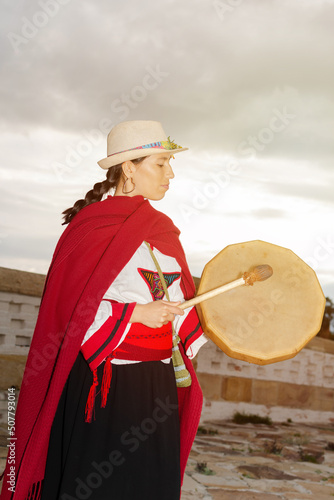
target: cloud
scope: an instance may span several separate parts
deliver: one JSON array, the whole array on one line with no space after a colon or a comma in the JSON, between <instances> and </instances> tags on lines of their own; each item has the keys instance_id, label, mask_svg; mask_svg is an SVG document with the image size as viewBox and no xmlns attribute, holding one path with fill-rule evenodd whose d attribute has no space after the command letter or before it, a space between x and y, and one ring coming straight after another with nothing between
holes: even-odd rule
<instances>
[{"instance_id":1,"label":"cloud","mask_svg":"<svg viewBox=\"0 0 334 500\"><path fill-rule=\"evenodd\" d=\"M283 210L267 208L268 209L263 209L253 210L251 213L252 216L262 218L278 218L287 217L288 213L287 212Z\"/></svg>"},{"instance_id":2,"label":"cloud","mask_svg":"<svg viewBox=\"0 0 334 500\"><path fill-rule=\"evenodd\" d=\"M187 249L198 267L203 252L207 255L246 233L247 239L255 232L297 243L294 226L308 214L308 230L314 241L327 220L332 206L334 105L333 92L334 68L332 63L334 4L323 0L247 0L236 2L221 1L231 7L222 15L215 2L166 0L163 5L151 0L119 2L83 0L79 4L69 0L48 18L44 27L36 29L43 3L3 0L0 19L4 42L0 48L1 159L0 164L1 194L7 243L0 246L0 250L24 257L27 236L27 254L31 259L34 252L45 259L61 231L60 213L105 176L95 163L106 154L106 133L113 124L125 119L155 119L161 121L168 135L191 149L175 162L176 178L170 195L162 205L184 228ZM187 223L178 210L180 203L195 204L194 189L203 189L212 179L209 174L225 172L228 161L238 162L241 171L214 197L209 200L196 219L209 228L213 220L227 230L205 244L199 236L197 254L193 248L193 218ZM79 156L77 163L67 168L61 180L54 169L55 162L68 167L70 150ZM22 36L23 31L32 33L36 31L16 51L9 33ZM91 139L96 131L101 131L97 140Z\"/></svg>"},{"instance_id":3,"label":"cloud","mask_svg":"<svg viewBox=\"0 0 334 500\"><path fill-rule=\"evenodd\" d=\"M300 183L279 183L277 182L268 186L268 189L274 194L283 196L288 197L293 197L302 198L305 200L314 200L318 202L326 203L332 205L334 204L333 187L333 183L329 184L318 184L318 186L315 182L309 183L305 182L301 179Z\"/></svg>"},{"instance_id":4,"label":"cloud","mask_svg":"<svg viewBox=\"0 0 334 500\"><path fill-rule=\"evenodd\" d=\"M194 1L188 4L171 1L164 4L163 16L160 5L143 1L140 7L133 1L117 5L103 0L97 4L87 0L82 2L79 10L73 1L60 8L58 13L16 55L8 42L1 73L2 89L2 103L7 124L24 129L40 126L77 132L96 126L101 118L108 117L113 121L120 121L122 113L109 109L113 102L131 94L134 88L141 85L149 67L168 73L159 86L158 92L151 91L143 103L132 100L129 117L162 118L167 129L178 133L196 149L210 148L235 152L240 143L266 126L274 108L281 109L284 105L298 113L295 122L261 154L325 155L334 152L327 139L333 121L332 86L334 67L330 66L334 12L325 3L321 8L310 1L307 8L298 3L272 1L267 3L257 1L243 2L221 21L212 3ZM36 13L36 5L24 3L19 10L7 7L10 21L6 29L21 32L23 17L31 21Z\"/></svg>"}]
</instances>

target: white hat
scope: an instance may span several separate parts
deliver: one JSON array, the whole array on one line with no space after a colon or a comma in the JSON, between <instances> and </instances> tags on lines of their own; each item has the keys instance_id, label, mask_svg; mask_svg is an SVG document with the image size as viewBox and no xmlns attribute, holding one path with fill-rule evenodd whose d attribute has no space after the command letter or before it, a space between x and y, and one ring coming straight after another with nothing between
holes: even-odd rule
<instances>
[{"instance_id":1,"label":"white hat","mask_svg":"<svg viewBox=\"0 0 334 500\"><path fill-rule=\"evenodd\" d=\"M117 125L109 132L107 140L107 157L97 162L102 169L107 169L112 166L123 163L125 161L155 154L159 154L163 152L167 152L172 154L188 150L188 148L184 148L174 143L165 133L160 122L154 121L129 121L122 122Z\"/></svg>"}]
</instances>

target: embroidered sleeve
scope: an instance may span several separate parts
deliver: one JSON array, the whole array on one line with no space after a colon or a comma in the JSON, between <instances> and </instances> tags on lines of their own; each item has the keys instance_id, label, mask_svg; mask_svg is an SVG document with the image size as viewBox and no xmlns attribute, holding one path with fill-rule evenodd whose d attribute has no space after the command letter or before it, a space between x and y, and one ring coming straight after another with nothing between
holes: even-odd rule
<instances>
[{"instance_id":1,"label":"embroidered sleeve","mask_svg":"<svg viewBox=\"0 0 334 500\"><path fill-rule=\"evenodd\" d=\"M82 353L92 370L96 369L111 352L121 343L125 336L131 325L129 322L136 303L119 303L111 300L103 299L100 304L95 317L94 321L86 333L81 346Z\"/></svg>"},{"instance_id":2,"label":"embroidered sleeve","mask_svg":"<svg viewBox=\"0 0 334 500\"><path fill-rule=\"evenodd\" d=\"M174 327L180 338L185 351L187 356L191 359L195 357L197 353L201 346L207 342L207 338L205 336L203 331L198 317L197 312L195 306L185 310L185 314L182 316L176 316L176 320L174 322Z\"/></svg>"}]
</instances>

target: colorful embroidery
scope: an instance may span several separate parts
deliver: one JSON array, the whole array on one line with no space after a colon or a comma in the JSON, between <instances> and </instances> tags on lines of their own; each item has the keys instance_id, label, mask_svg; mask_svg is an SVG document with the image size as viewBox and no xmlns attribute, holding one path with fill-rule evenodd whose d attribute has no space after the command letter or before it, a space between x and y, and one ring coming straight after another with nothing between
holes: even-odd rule
<instances>
[{"instance_id":1,"label":"colorful embroidery","mask_svg":"<svg viewBox=\"0 0 334 500\"><path fill-rule=\"evenodd\" d=\"M133 148L132 148L118 152L108 155L108 157L128 151L146 149L158 149L169 150L180 149L183 147L178 145L175 142L170 139L170 136L168 136L168 140L164 141L156 142Z\"/></svg>"},{"instance_id":2,"label":"colorful embroidery","mask_svg":"<svg viewBox=\"0 0 334 500\"><path fill-rule=\"evenodd\" d=\"M144 269L138 268L138 271L144 279L148 286L153 299L154 300L162 300L164 297L164 292L163 288L158 272L155 272ZM180 272L176 272L174 273L163 273L167 288L171 286L173 282L180 278Z\"/></svg>"}]
</instances>

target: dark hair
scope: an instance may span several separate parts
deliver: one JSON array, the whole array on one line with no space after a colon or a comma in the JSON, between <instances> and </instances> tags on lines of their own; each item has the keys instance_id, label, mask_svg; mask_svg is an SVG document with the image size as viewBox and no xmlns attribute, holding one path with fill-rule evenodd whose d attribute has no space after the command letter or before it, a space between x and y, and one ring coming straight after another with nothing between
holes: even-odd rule
<instances>
[{"instance_id":1,"label":"dark hair","mask_svg":"<svg viewBox=\"0 0 334 500\"><path fill-rule=\"evenodd\" d=\"M103 182L99 182L94 185L92 190L88 191L83 199L78 200L74 203L73 207L67 209L62 212L64 221L62 225L68 224L80 210L86 206L101 200L103 195L108 192L112 188L116 188L121 180L123 172L122 168L122 164L118 164L109 168L106 174L106 178ZM146 157L130 160L135 164L142 162Z\"/></svg>"}]
</instances>

